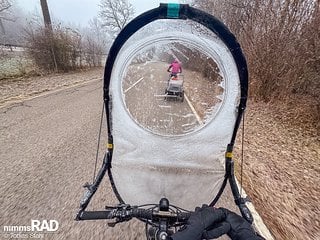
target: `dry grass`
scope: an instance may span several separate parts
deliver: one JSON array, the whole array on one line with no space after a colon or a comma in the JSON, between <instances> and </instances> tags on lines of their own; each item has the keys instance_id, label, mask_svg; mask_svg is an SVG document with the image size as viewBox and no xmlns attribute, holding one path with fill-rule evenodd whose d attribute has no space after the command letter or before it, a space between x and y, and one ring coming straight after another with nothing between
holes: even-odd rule
<instances>
[{"instance_id":1,"label":"dry grass","mask_svg":"<svg viewBox=\"0 0 320 240\"><path fill-rule=\"evenodd\" d=\"M275 105L268 105L260 103L250 103L246 117L244 177L243 185L266 224L277 239L320 239L320 228L319 217L320 209L319 205L320 193L320 138L317 130L309 120L307 115L306 119L293 119L295 110L287 106ZM300 125L305 122L309 123L307 131L305 125ZM240 152L238 148L237 159L240 159ZM242 139L238 139L239 144ZM239 161L237 164L239 170Z\"/></svg>"}]
</instances>

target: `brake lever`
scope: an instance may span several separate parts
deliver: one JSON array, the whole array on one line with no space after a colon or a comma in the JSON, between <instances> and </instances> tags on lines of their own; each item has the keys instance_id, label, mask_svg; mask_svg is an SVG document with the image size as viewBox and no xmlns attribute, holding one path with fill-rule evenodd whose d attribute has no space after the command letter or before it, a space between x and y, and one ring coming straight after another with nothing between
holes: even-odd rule
<instances>
[{"instance_id":1,"label":"brake lever","mask_svg":"<svg viewBox=\"0 0 320 240\"><path fill-rule=\"evenodd\" d=\"M117 224L122 222L123 221L118 221L118 220L114 222L109 222L106 224L110 227L115 227Z\"/></svg>"},{"instance_id":2,"label":"brake lever","mask_svg":"<svg viewBox=\"0 0 320 240\"><path fill-rule=\"evenodd\" d=\"M114 227L119 223L125 222L128 221L132 219L133 218L126 215L122 214L121 215L117 214L118 216L116 217L116 221L107 223L109 225L107 226Z\"/></svg>"},{"instance_id":3,"label":"brake lever","mask_svg":"<svg viewBox=\"0 0 320 240\"><path fill-rule=\"evenodd\" d=\"M117 211L119 210L119 206L106 206L105 209L109 211L111 211L111 213L109 213L113 216L111 217L116 217L116 220L117 221L112 222L108 222L107 225L110 227L114 227L119 223L124 222L118 217L115 216L117 215Z\"/></svg>"},{"instance_id":4,"label":"brake lever","mask_svg":"<svg viewBox=\"0 0 320 240\"><path fill-rule=\"evenodd\" d=\"M131 220L132 218L132 217L128 215L128 212L132 210L132 208L130 205L126 204L119 204L119 205L115 207L113 206L106 206L105 209L107 210L111 210L111 213L110 213L116 220L116 221L108 223L108 226L113 227L119 223Z\"/></svg>"},{"instance_id":5,"label":"brake lever","mask_svg":"<svg viewBox=\"0 0 320 240\"><path fill-rule=\"evenodd\" d=\"M122 210L130 210L133 208L128 204L127 204L121 203L123 204L119 204L116 206L105 206L106 211L107 210L112 210L110 211L117 210L113 213L124 211Z\"/></svg>"}]
</instances>

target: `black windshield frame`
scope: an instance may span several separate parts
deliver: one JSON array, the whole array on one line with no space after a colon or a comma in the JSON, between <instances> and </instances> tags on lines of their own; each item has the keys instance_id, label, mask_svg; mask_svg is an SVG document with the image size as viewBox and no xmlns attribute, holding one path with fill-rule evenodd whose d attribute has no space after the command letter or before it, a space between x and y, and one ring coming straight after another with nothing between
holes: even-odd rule
<instances>
[{"instance_id":1,"label":"black windshield frame","mask_svg":"<svg viewBox=\"0 0 320 240\"><path fill-rule=\"evenodd\" d=\"M239 76L241 96L238 108L237 115L232 136L228 145L226 152L230 154L235 143L236 136L246 105L248 90L248 72L246 60L239 43L235 37L221 21L215 17L205 12L185 4L160 4L159 7L148 11L140 15L134 19L124 27L115 40L109 51L105 67L104 76L104 85L103 89L104 93L104 102L106 109L108 140L108 150L109 154L108 165L108 173L110 182L114 192L120 203L124 203L114 183L111 169L112 165L113 140L112 131L112 100L109 90L111 77L114 64L118 54L123 46L130 37L140 29L151 22L162 19L169 19L192 20L204 26L212 31L220 38L230 51L236 64ZM233 169L232 157L226 157L226 172L223 184L217 196L214 196L210 205L214 205L220 197L224 189L228 179L230 180L231 188L237 204L238 205L240 196L238 189L235 185Z\"/></svg>"}]
</instances>

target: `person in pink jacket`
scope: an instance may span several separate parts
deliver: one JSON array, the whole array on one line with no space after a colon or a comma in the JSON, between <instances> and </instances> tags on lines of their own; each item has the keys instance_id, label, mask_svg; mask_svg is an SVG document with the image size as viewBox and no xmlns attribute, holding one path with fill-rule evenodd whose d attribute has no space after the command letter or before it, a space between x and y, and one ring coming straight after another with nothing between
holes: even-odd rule
<instances>
[{"instance_id":1,"label":"person in pink jacket","mask_svg":"<svg viewBox=\"0 0 320 240\"><path fill-rule=\"evenodd\" d=\"M167 71L170 72L171 72L171 78L172 76L177 77L178 72L179 73L183 73L182 72L181 64L177 61L179 60L174 60L169 67Z\"/></svg>"}]
</instances>

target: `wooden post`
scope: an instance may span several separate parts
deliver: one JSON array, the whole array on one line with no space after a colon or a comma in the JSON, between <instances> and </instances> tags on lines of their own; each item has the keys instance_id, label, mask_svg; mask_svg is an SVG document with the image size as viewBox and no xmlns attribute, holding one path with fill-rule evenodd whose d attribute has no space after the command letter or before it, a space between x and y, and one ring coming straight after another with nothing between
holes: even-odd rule
<instances>
[{"instance_id":1,"label":"wooden post","mask_svg":"<svg viewBox=\"0 0 320 240\"><path fill-rule=\"evenodd\" d=\"M55 53L53 46L53 30L52 26L51 21L49 10L47 2L47 0L40 0L40 2L42 10L44 21L45 25L46 33L51 41L51 50L54 63L55 69L57 72L58 68Z\"/></svg>"}]
</instances>

